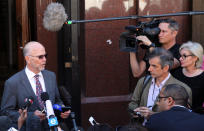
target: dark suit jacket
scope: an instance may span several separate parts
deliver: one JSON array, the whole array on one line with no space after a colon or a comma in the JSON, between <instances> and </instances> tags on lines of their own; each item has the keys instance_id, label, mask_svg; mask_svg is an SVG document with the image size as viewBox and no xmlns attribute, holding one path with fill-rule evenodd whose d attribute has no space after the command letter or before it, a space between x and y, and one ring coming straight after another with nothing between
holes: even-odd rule
<instances>
[{"instance_id":1,"label":"dark suit jacket","mask_svg":"<svg viewBox=\"0 0 204 131\"><path fill-rule=\"evenodd\" d=\"M32 96L34 98L34 102L33 103L28 109L28 113L33 113L36 109L40 110L38 101L36 96L32 88L24 69L24 70L21 71L17 73L11 77L5 82L4 91L1 104L1 111L2 111L4 115L8 115L11 117L13 117L13 120L16 120L16 123L19 116L18 110L24 103L25 98L28 97ZM56 77L54 73L47 70L43 70L42 73L44 79L46 91L47 92L52 103L53 104L63 104L61 100L60 99L59 91L58 90L56 81Z\"/></svg>"},{"instance_id":2,"label":"dark suit jacket","mask_svg":"<svg viewBox=\"0 0 204 131\"><path fill-rule=\"evenodd\" d=\"M147 127L149 131L204 131L204 126L203 122L204 120L204 116L191 112L187 109L182 107L172 107L170 110L159 113L152 115L148 121L147 120L146 127Z\"/></svg>"}]
</instances>

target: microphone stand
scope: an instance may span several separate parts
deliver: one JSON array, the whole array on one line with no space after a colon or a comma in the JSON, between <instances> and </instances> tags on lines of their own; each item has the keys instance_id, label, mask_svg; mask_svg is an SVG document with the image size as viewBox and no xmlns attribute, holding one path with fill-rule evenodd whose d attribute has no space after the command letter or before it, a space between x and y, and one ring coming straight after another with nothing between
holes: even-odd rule
<instances>
[{"instance_id":1,"label":"microphone stand","mask_svg":"<svg viewBox=\"0 0 204 131\"><path fill-rule=\"evenodd\" d=\"M147 18L156 18L163 17L176 16L180 16L191 15L189 16L194 15L204 15L204 11L188 11L184 12L170 13L167 14L153 15L138 16L136 15L127 16L119 17L105 18L101 19L87 20L67 20L65 23L69 25L71 24L82 23L95 22L106 21L119 20L132 19Z\"/></svg>"},{"instance_id":2,"label":"microphone stand","mask_svg":"<svg viewBox=\"0 0 204 131\"><path fill-rule=\"evenodd\" d=\"M74 131L78 131L78 128L76 124L75 117L75 113L73 112L71 112L70 115L71 116L73 125Z\"/></svg>"}]
</instances>

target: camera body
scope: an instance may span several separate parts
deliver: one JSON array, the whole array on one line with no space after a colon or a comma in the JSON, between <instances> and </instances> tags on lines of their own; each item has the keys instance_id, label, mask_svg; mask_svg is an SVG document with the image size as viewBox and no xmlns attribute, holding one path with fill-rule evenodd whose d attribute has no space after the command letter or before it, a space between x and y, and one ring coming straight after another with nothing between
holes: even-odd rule
<instances>
[{"instance_id":1,"label":"camera body","mask_svg":"<svg viewBox=\"0 0 204 131\"><path fill-rule=\"evenodd\" d=\"M139 22L136 26L132 25L129 25L124 28L129 32L122 32L120 36L119 45L119 47L121 51L130 52L136 52L138 49L138 44L140 41L136 39L136 36L144 35L148 37L150 40L151 41L157 45L155 46L159 46L158 34L160 33L160 28L159 30L158 26L161 20L157 19L159 20L153 20L149 22ZM148 47L144 45L141 45L141 48L146 49L148 49Z\"/></svg>"}]
</instances>

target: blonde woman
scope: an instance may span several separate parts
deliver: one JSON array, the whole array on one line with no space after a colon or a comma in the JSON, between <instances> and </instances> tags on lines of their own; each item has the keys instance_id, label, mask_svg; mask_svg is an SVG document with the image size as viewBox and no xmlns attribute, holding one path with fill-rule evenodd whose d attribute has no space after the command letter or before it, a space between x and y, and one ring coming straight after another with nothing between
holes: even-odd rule
<instances>
[{"instance_id":1,"label":"blonde woman","mask_svg":"<svg viewBox=\"0 0 204 131\"><path fill-rule=\"evenodd\" d=\"M204 113L202 110L203 109L204 97L204 72L201 68L203 60L203 48L199 43L190 41L189 42L182 44L179 50L181 56L179 60L180 60L181 66L182 68L179 69L175 72L174 77L181 81L185 83L191 88L192 92L192 110L195 112L202 113L202 112Z\"/></svg>"}]
</instances>

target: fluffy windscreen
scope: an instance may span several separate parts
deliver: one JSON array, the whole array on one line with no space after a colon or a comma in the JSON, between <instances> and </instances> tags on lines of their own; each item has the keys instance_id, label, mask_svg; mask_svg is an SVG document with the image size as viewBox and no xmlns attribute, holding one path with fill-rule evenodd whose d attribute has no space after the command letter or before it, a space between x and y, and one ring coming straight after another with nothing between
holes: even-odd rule
<instances>
[{"instance_id":1,"label":"fluffy windscreen","mask_svg":"<svg viewBox=\"0 0 204 131\"><path fill-rule=\"evenodd\" d=\"M48 30L49 31L59 31L62 27L64 23L65 23L67 19L67 15L63 6L61 3L53 2L49 4L46 9L44 13L43 22L43 24L44 28Z\"/></svg>"}]
</instances>

